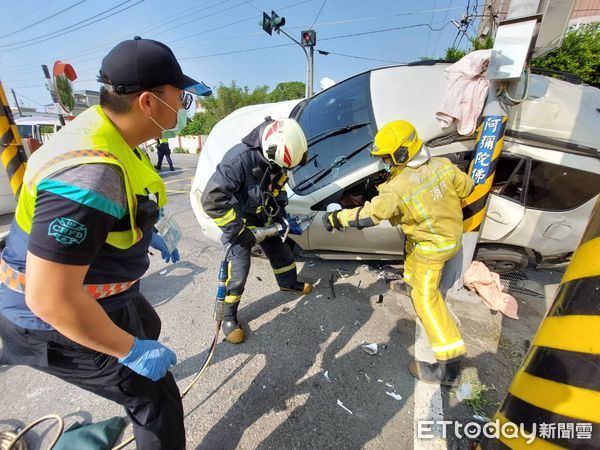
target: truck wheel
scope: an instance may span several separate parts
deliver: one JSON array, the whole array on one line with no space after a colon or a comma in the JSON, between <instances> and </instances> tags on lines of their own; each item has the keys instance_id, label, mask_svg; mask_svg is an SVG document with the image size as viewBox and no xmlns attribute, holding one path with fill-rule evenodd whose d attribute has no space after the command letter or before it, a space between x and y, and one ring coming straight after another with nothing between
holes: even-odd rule
<instances>
[{"instance_id":1,"label":"truck wheel","mask_svg":"<svg viewBox=\"0 0 600 450\"><path fill-rule=\"evenodd\" d=\"M517 249L502 247L487 246L485 247L479 247L476 249L475 260L482 262L492 271L501 274L520 270L526 268L529 262L528 256L522 251Z\"/></svg>"}]
</instances>

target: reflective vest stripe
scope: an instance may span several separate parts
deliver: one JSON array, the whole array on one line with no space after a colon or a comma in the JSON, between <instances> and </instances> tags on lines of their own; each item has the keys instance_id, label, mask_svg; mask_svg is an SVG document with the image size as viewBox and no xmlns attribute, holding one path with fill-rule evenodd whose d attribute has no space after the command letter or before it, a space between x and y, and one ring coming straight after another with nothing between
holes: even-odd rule
<instances>
[{"instance_id":1,"label":"reflective vest stripe","mask_svg":"<svg viewBox=\"0 0 600 450\"><path fill-rule=\"evenodd\" d=\"M24 294L25 293L26 279L25 273L16 270L10 266L7 262L0 258L0 282L13 291ZM89 294L97 300L124 292L139 280L132 280L134 281L100 284L84 284L83 289Z\"/></svg>"}]
</instances>

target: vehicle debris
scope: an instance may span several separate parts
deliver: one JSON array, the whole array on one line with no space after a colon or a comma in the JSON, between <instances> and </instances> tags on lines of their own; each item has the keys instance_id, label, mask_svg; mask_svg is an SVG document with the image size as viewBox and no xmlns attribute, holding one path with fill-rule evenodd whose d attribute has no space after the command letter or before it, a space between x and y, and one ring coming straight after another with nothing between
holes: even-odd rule
<instances>
[{"instance_id":1,"label":"vehicle debris","mask_svg":"<svg viewBox=\"0 0 600 450\"><path fill-rule=\"evenodd\" d=\"M349 409L338 399L336 404L345 410L351 415L353 415L353 412Z\"/></svg>"},{"instance_id":2,"label":"vehicle debris","mask_svg":"<svg viewBox=\"0 0 600 450\"><path fill-rule=\"evenodd\" d=\"M364 375L366 379L367 383L371 383L371 379L365 371Z\"/></svg>"},{"instance_id":3,"label":"vehicle debris","mask_svg":"<svg viewBox=\"0 0 600 450\"><path fill-rule=\"evenodd\" d=\"M309 267L314 267L316 266L316 262L311 260L311 261L308 262Z\"/></svg>"},{"instance_id":4,"label":"vehicle debris","mask_svg":"<svg viewBox=\"0 0 600 450\"><path fill-rule=\"evenodd\" d=\"M333 298L337 297L336 296L334 288L334 274L331 274L330 279L330 287L331 293Z\"/></svg>"},{"instance_id":5,"label":"vehicle debris","mask_svg":"<svg viewBox=\"0 0 600 450\"><path fill-rule=\"evenodd\" d=\"M262 282L263 280L258 276L256 276L256 278L257 280Z\"/></svg>"},{"instance_id":6,"label":"vehicle debris","mask_svg":"<svg viewBox=\"0 0 600 450\"><path fill-rule=\"evenodd\" d=\"M402 396L393 392L386 391L386 394L391 397L398 401L402 400Z\"/></svg>"},{"instance_id":7,"label":"vehicle debris","mask_svg":"<svg viewBox=\"0 0 600 450\"><path fill-rule=\"evenodd\" d=\"M328 372L329 371L325 371L324 374L325 379L330 383L332 383L332 382L329 377Z\"/></svg>"},{"instance_id":8,"label":"vehicle debris","mask_svg":"<svg viewBox=\"0 0 600 450\"><path fill-rule=\"evenodd\" d=\"M474 416L473 414L473 419L474 419L481 422L491 422L491 419L488 417L480 415L475 414Z\"/></svg>"},{"instance_id":9,"label":"vehicle debris","mask_svg":"<svg viewBox=\"0 0 600 450\"><path fill-rule=\"evenodd\" d=\"M390 383L386 383L386 386L393 389L396 387L394 385Z\"/></svg>"},{"instance_id":10,"label":"vehicle debris","mask_svg":"<svg viewBox=\"0 0 600 450\"><path fill-rule=\"evenodd\" d=\"M373 343L371 344L364 344L362 345L362 349L367 353L371 355L373 355L377 354L378 350L378 345L377 343Z\"/></svg>"},{"instance_id":11,"label":"vehicle debris","mask_svg":"<svg viewBox=\"0 0 600 450\"><path fill-rule=\"evenodd\" d=\"M383 303L383 296L384 298L383 294L379 294L378 299L376 303L380 304Z\"/></svg>"},{"instance_id":12,"label":"vehicle debris","mask_svg":"<svg viewBox=\"0 0 600 450\"><path fill-rule=\"evenodd\" d=\"M166 274L167 270L168 269L165 269L159 272L159 275L163 275Z\"/></svg>"},{"instance_id":13,"label":"vehicle debris","mask_svg":"<svg viewBox=\"0 0 600 450\"><path fill-rule=\"evenodd\" d=\"M473 391L473 387L470 382L465 382L457 389L456 393L456 397L459 402L461 402L465 400L471 399Z\"/></svg>"}]
</instances>

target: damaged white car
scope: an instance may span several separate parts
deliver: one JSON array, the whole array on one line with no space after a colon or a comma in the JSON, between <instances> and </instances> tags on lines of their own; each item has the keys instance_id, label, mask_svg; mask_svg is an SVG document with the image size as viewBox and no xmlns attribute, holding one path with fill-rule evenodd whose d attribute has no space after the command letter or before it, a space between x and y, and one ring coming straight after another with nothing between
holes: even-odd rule
<instances>
[{"instance_id":1,"label":"damaged white car","mask_svg":"<svg viewBox=\"0 0 600 450\"><path fill-rule=\"evenodd\" d=\"M194 212L205 234L215 241L219 240L220 230L202 209L200 200L203 189L225 152L268 116L295 118L302 127L309 143L308 164L291 171L288 187L289 203L287 211L292 214L309 214L315 218L303 235L293 236L291 244L301 251L310 252L324 258L402 260L404 238L400 228L385 222L379 226L360 230L352 229L332 234L325 231L320 218L329 203L338 203L345 207L359 206L377 194L377 185L386 178L381 160L370 157L370 149L377 130L392 120L404 119L413 123L434 156L445 155L463 169L467 167L475 146L475 136L459 136L453 127L443 129L435 117L448 84L443 71L448 64L418 63L413 65L388 67L365 72L338 83L308 99L244 107L231 114L216 125L209 136L200 157L191 191L191 201ZM531 74L527 101L512 109L488 207L481 233L476 257L498 272L506 272L523 268L531 262L544 266L564 264L578 245L600 190L600 89Z\"/></svg>"}]
</instances>

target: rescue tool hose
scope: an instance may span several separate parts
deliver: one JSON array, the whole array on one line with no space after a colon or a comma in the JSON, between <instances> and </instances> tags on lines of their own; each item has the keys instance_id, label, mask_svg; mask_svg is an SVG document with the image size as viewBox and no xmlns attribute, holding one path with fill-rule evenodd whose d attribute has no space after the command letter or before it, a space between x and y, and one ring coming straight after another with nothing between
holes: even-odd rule
<instances>
[{"instance_id":1,"label":"rescue tool hose","mask_svg":"<svg viewBox=\"0 0 600 450\"><path fill-rule=\"evenodd\" d=\"M181 398L183 399L200 378L212 359L217 346L221 325L224 315L224 302L226 294L226 287L228 276L228 269L229 267L228 258L232 248L230 243L226 249L224 258L221 263L218 278L219 281L213 316L216 321L216 328L214 337L204 362L192 381L181 393ZM132 437L112 448L112 450L118 450L122 449L134 441L134 435Z\"/></svg>"},{"instance_id":2,"label":"rescue tool hose","mask_svg":"<svg viewBox=\"0 0 600 450\"><path fill-rule=\"evenodd\" d=\"M228 258L233 246L229 244L226 249L224 258L221 264L218 277L219 282L213 315L216 321L215 335L206 357L200 369L187 387L181 393L182 400L191 389L199 380L211 361L214 355L218 341L221 325L224 315L224 307L229 265ZM52 419L58 421L58 429L55 437L48 448L50 450L54 447L62 434L64 429L64 422L61 416L55 415L49 415L40 418L29 424L17 434L13 436L11 433L6 433L0 434L0 450L26 450L25 442L20 440L29 430L44 421ZM131 437L113 447L111 450L121 450L134 441L134 436ZM276 227L271 231L275 234L279 231ZM300 222L313 220L316 214L309 219Z\"/></svg>"}]
</instances>

